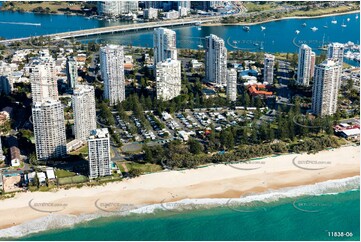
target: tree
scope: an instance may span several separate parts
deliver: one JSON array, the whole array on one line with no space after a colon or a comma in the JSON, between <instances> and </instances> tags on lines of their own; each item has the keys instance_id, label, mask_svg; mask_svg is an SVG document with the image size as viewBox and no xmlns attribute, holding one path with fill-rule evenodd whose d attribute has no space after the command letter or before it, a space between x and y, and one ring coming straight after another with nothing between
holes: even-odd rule
<instances>
[{"instance_id":1,"label":"tree","mask_svg":"<svg viewBox=\"0 0 361 242\"><path fill-rule=\"evenodd\" d=\"M132 177L137 177L143 174L142 170L137 168L133 168L133 166L129 171L129 176Z\"/></svg>"},{"instance_id":2,"label":"tree","mask_svg":"<svg viewBox=\"0 0 361 242\"><path fill-rule=\"evenodd\" d=\"M187 143L189 147L189 151L193 154L200 154L203 150L204 149L203 145L199 142L191 138L192 139L189 139L188 143Z\"/></svg>"}]
</instances>

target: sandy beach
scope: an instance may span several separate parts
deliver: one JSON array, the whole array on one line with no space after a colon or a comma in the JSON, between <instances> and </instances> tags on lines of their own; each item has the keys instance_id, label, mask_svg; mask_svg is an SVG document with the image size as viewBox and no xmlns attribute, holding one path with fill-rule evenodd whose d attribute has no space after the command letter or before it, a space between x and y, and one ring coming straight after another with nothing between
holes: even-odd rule
<instances>
[{"instance_id":1,"label":"sandy beach","mask_svg":"<svg viewBox=\"0 0 361 242\"><path fill-rule=\"evenodd\" d=\"M0 220L0 229L7 228L47 216L52 212L52 214L69 215L92 214L111 209L114 205L141 206L147 204L158 204L190 198L238 198L247 193L256 193L288 187L300 186L325 181L356 176L360 175L360 146L348 146L342 148L325 151L314 154L291 154L255 160L245 164L227 165L213 165L203 168L181 171L169 171L154 173L115 183L110 183L103 186L64 190L60 190L52 192L36 192L18 193L12 198L0 201L0 214L4 219Z\"/></svg>"},{"instance_id":2,"label":"sandy beach","mask_svg":"<svg viewBox=\"0 0 361 242\"><path fill-rule=\"evenodd\" d=\"M271 19L263 21L249 23L245 22L231 23L204 23L200 25L202 26L214 26L233 25L245 25L249 26L261 24L271 22L284 20L291 19L309 19L326 17L343 15L356 13L360 13L360 11L352 11L348 12L336 13L328 14L313 16L300 16L288 17L284 17L277 19Z\"/></svg>"}]
</instances>

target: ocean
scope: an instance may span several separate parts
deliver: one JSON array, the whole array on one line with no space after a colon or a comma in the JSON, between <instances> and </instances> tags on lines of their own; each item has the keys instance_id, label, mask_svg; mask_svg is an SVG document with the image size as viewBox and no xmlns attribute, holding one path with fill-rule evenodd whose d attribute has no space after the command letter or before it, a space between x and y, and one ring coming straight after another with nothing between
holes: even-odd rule
<instances>
[{"instance_id":1,"label":"ocean","mask_svg":"<svg viewBox=\"0 0 361 242\"><path fill-rule=\"evenodd\" d=\"M63 240L245 240L249 241L256 240L316 240L325 241L329 240L360 241L360 193L359 184L361 178L357 177L329 181L316 184L272 191L262 194L251 194L246 197L225 202L220 199L204 199L183 201L184 205L181 209L166 210L167 206L154 205L144 209L136 210L132 214L125 216L104 217L77 224L67 228L55 229L28 235L19 239L24 240L38 240L42 241ZM55 223L47 221L38 221L39 226L55 226ZM203 204L209 205L219 203L219 206L213 207L202 206L197 209L194 204ZM31 226L36 227L37 223L33 222ZM21 232L21 228L17 228L16 232ZM4 234L0 230L0 236ZM192 202L193 206L189 206Z\"/></svg>"}]
</instances>

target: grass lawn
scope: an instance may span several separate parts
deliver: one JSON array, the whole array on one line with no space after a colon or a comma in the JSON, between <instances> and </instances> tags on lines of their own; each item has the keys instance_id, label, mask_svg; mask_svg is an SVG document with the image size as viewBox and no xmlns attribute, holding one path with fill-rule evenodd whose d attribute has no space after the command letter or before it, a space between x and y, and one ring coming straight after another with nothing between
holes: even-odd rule
<instances>
[{"instance_id":1,"label":"grass lawn","mask_svg":"<svg viewBox=\"0 0 361 242\"><path fill-rule=\"evenodd\" d=\"M143 172L141 173L148 173L157 172L162 170L162 167L160 165L148 163L143 164L139 163L127 163L126 165L129 171L130 170L133 168L139 169Z\"/></svg>"},{"instance_id":2,"label":"grass lawn","mask_svg":"<svg viewBox=\"0 0 361 242\"><path fill-rule=\"evenodd\" d=\"M70 152L71 155L78 155L83 154L84 156L88 155L88 146L86 143L85 145L80 148L80 149Z\"/></svg>"},{"instance_id":3,"label":"grass lawn","mask_svg":"<svg viewBox=\"0 0 361 242\"><path fill-rule=\"evenodd\" d=\"M56 177L58 178L71 177L77 175L73 172L69 171L60 169L56 169L55 172Z\"/></svg>"},{"instance_id":4,"label":"grass lawn","mask_svg":"<svg viewBox=\"0 0 361 242\"><path fill-rule=\"evenodd\" d=\"M256 4L252 2L244 2L243 5L247 8L248 12L254 12L268 10L277 8L276 7L276 5L272 3L260 4Z\"/></svg>"},{"instance_id":5,"label":"grass lawn","mask_svg":"<svg viewBox=\"0 0 361 242\"><path fill-rule=\"evenodd\" d=\"M5 5L3 8L5 10L14 10L16 11L21 9L24 11L31 11L36 8L38 7L42 7L44 9L49 8L51 12L59 12L58 9L64 9L68 8L72 10L80 10L83 3L79 2L73 2L70 4L67 2L63 1L49 2L51 1L34 2L32 3L20 1L15 1Z\"/></svg>"},{"instance_id":6,"label":"grass lawn","mask_svg":"<svg viewBox=\"0 0 361 242\"><path fill-rule=\"evenodd\" d=\"M348 6L338 6L340 7L326 8L318 9L306 11L302 10L292 12L284 15L284 17L304 16L317 16L322 15L335 13L342 12L350 11L352 9Z\"/></svg>"}]
</instances>

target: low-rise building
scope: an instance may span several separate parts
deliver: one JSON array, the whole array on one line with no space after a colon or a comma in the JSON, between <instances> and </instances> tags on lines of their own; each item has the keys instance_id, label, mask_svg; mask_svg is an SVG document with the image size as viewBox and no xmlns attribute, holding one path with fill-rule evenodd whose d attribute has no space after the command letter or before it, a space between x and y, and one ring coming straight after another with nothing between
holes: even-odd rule
<instances>
[{"instance_id":1,"label":"low-rise building","mask_svg":"<svg viewBox=\"0 0 361 242\"><path fill-rule=\"evenodd\" d=\"M153 20L158 19L158 9L152 8L147 8L149 9L144 9L143 13L144 19Z\"/></svg>"},{"instance_id":2,"label":"low-rise building","mask_svg":"<svg viewBox=\"0 0 361 242\"><path fill-rule=\"evenodd\" d=\"M265 97L274 95L272 94L274 93L267 91L267 90L265 85L261 85L253 84L255 85L250 85L248 88L249 93L253 96L263 96Z\"/></svg>"},{"instance_id":3,"label":"low-rise building","mask_svg":"<svg viewBox=\"0 0 361 242\"><path fill-rule=\"evenodd\" d=\"M20 149L18 147L14 146L13 146L11 147L10 148L11 164L11 166L16 167L20 166L21 160L21 156Z\"/></svg>"}]
</instances>

